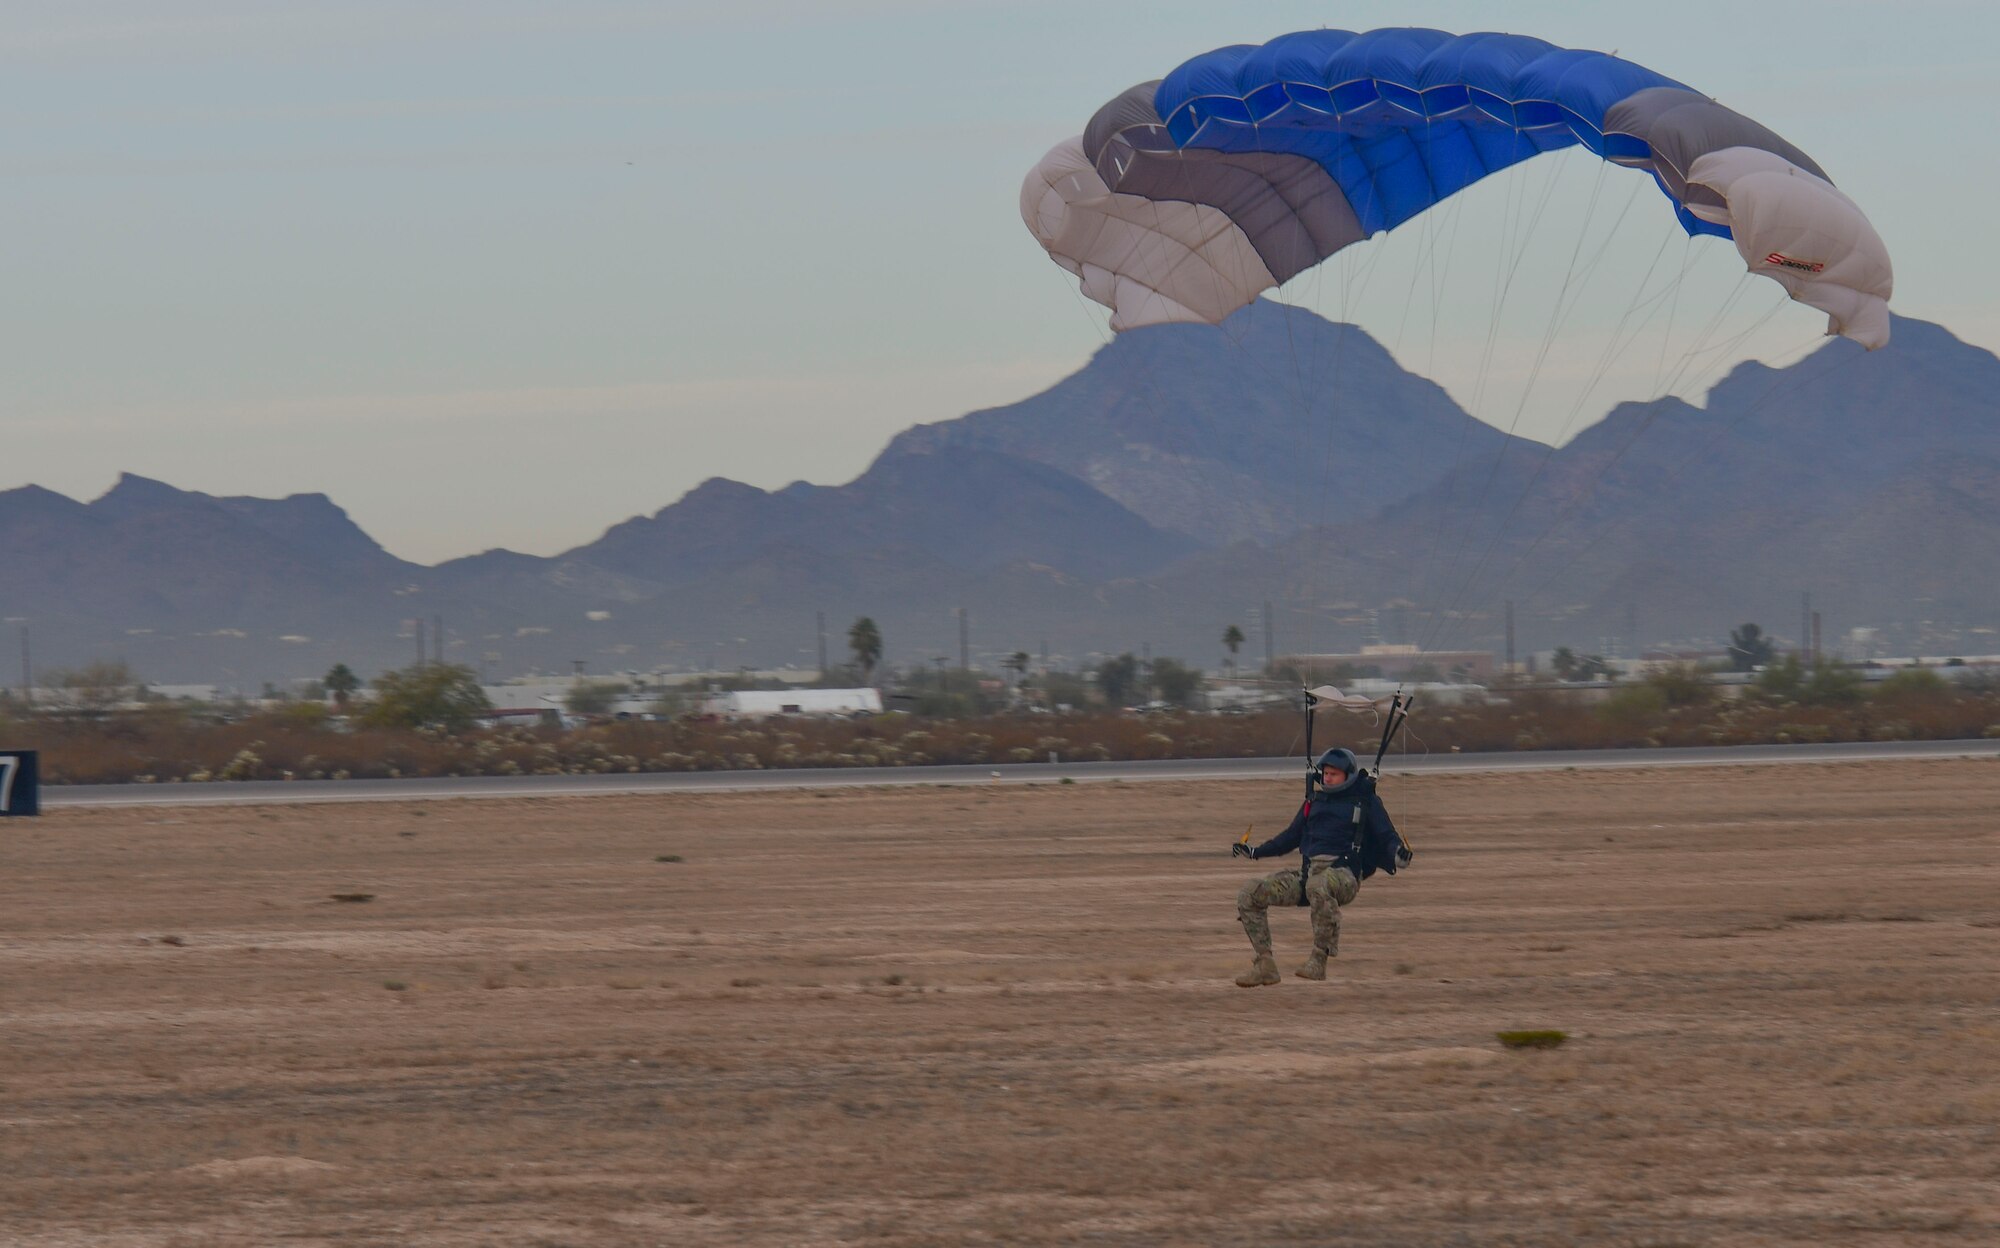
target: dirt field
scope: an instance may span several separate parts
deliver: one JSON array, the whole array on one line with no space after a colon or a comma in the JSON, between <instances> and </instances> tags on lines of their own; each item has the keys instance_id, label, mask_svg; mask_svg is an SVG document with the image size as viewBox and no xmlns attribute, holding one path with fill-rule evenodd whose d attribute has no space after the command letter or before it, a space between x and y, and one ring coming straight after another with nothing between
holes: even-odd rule
<instances>
[{"instance_id":1,"label":"dirt field","mask_svg":"<svg viewBox=\"0 0 2000 1248\"><path fill-rule=\"evenodd\" d=\"M1413 872L1363 886L1329 981L1241 991L1229 981L1249 961L1232 898L1252 869L1224 852L1248 821L1275 832L1293 796L1272 783L1171 783L60 813L0 826L0 1244L20 1246L839 1244L1985 1245L2000 1230L2000 764L1961 762L1390 778L1384 790L1420 854ZM1555 1051L1503 1050L1496 1030L1559 1027L1571 1038ZM1305 952L1305 912L1275 916L1281 967Z\"/></svg>"}]
</instances>

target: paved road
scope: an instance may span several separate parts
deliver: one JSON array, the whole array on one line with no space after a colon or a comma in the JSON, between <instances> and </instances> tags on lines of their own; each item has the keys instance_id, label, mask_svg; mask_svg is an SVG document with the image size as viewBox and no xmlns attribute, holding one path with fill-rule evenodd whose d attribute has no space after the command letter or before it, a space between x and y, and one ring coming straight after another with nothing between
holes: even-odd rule
<instances>
[{"instance_id":1,"label":"paved road","mask_svg":"<svg viewBox=\"0 0 2000 1248\"><path fill-rule=\"evenodd\" d=\"M821 769L572 776L460 777L430 779L219 783L194 784L49 786L42 793L44 808L509 798L900 785L1020 784L1155 779L1245 779L1302 777L1304 764L1299 757L846 769ZM1710 748L1562 751L1391 756L1388 772L1470 772L1649 767L1703 767L1840 760L1873 761L1963 757L2000 758L2000 739Z\"/></svg>"}]
</instances>

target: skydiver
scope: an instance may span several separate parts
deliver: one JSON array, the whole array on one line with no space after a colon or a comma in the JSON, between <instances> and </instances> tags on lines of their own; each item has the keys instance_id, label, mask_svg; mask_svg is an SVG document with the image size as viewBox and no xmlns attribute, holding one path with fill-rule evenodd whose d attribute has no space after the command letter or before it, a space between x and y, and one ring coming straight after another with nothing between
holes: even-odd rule
<instances>
[{"instance_id":1,"label":"skydiver","mask_svg":"<svg viewBox=\"0 0 2000 1248\"><path fill-rule=\"evenodd\" d=\"M1234 980L1239 987L1274 985L1281 980L1273 954L1267 909L1274 904L1311 906L1313 952L1293 973L1307 980L1324 980L1327 959L1337 956L1341 908L1355 899L1360 882L1379 870L1391 875L1410 864L1414 852L1401 839L1375 787L1375 783L1348 749L1327 750L1316 762L1317 781L1312 793L1285 829L1262 845L1232 844L1232 856L1257 860L1299 849L1301 865L1244 883L1237 897L1238 917L1256 953L1252 968Z\"/></svg>"}]
</instances>

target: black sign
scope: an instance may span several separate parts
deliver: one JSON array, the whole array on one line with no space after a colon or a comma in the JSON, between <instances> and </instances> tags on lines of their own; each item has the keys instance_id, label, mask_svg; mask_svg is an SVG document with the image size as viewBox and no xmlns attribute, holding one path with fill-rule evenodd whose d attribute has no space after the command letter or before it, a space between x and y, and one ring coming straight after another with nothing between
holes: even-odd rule
<instances>
[{"instance_id":1,"label":"black sign","mask_svg":"<svg viewBox=\"0 0 2000 1248\"><path fill-rule=\"evenodd\" d=\"M39 815L39 788L38 755L32 751L0 752L0 817L27 816Z\"/></svg>"}]
</instances>

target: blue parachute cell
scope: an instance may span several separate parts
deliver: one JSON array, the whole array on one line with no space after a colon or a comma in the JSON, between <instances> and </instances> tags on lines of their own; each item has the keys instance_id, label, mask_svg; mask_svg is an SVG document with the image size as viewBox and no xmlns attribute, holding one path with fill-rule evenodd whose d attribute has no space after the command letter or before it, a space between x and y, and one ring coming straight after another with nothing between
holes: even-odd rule
<instances>
[{"instance_id":1,"label":"blue parachute cell","mask_svg":"<svg viewBox=\"0 0 2000 1248\"><path fill-rule=\"evenodd\" d=\"M1651 156L1644 143L1629 136L1605 137L1605 114L1611 107L1647 88L1688 89L1672 79L1605 53L1563 49L1528 36L1489 33L1459 36L1409 27L1357 34L1333 30L1302 32L1259 46L1232 46L1196 57L1170 72L1154 92L1154 106L1178 146L1229 152L1282 152L1311 158L1339 183L1367 234L1393 228L1481 178L1539 153L1580 144L1601 155L1641 160ZM1727 228L1702 224L1701 232L1727 234Z\"/></svg>"}]
</instances>

